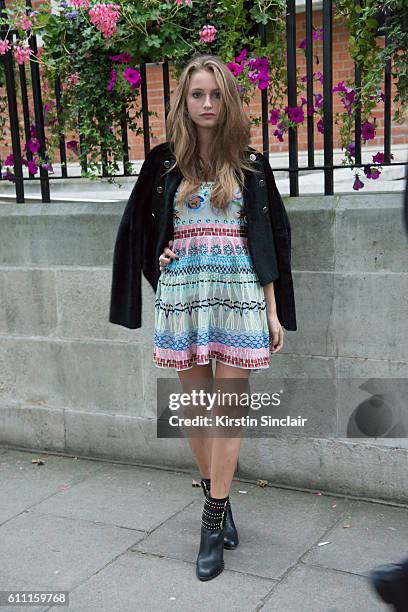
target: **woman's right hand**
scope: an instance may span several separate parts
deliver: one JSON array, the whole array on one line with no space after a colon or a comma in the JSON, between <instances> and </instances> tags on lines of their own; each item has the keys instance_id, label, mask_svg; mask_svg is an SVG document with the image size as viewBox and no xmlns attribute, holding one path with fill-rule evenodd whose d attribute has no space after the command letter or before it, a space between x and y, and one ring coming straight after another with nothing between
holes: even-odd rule
<instances>
[{"instance_id":1,"label":"woman's right hand","mask_svg":"<svg viewBox=\"0 0 408 612\"><path fill-rule=\"evenodd\" d=\"M160 272L162 272L171 259L177 259L179 258L169 247L173 245L173 241L171 239L168 244L169 244L169 246L164 248L164 252L160 255L159 260L159 264Z\"/></svg>"}]
</instances>

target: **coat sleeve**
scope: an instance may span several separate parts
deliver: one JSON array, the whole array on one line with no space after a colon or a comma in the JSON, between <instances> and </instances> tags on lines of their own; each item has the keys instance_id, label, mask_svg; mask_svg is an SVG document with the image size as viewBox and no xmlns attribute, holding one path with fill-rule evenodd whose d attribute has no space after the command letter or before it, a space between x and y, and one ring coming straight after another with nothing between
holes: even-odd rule
<instances>
[{"instance_id":1,"label":"coat sleeve","mask_svg":"<svg viewBox=\"0 0 408 612\"><path fill-rule=\"evenodd\" d=\"M144 233L147 226L147 216L149 212L153 186L154 175L152 157L152 151L149 152L142 166L136 183L133 188L125 208L120 222L114 247L112 273L109 319L110 323L120 325L131 329L140 328L142 324L141 316L142 306L141 284L142 280L143 248Z\"/></svg>"},{"instance_id":2,"label":"coat sleeve","mask_svg":"<svg viewBox=\"0 0 408 612\"><path fill-rule=\"evenodd\" d=\"M273 200L273 204L279 207L281 213L282 219L287 236L288 241L289 257L289 263L291 260L291 227L289 219L281 196L278 190L276 185L275 180L272 169L270 165L269 159L262 153L263 163L264 169L268 186L268 191L272 194Z\"/></svg>"}]
</instances>

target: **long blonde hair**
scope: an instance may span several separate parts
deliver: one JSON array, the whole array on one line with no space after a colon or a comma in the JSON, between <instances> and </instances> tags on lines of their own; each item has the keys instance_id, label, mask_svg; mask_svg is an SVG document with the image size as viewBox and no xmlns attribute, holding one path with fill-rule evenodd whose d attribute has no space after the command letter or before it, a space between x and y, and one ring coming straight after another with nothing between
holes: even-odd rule
<instances>
[{"instance_id":1,"label":"long blonde hair","mask_svg":"<svg viewBox=\"0 0 408 612\"><path fill-rule=\"evenodd\" d=\"M168 171L177 166L183 177L179 190L177 203L187 201L197 190L201 181L207 181L211 177L215 177L211 198L213 208L225 210L232 199L237 182L242 192L244 185L244 171L256 171L252 165L244 160L244 151L248 149L250 141L250 130L251 124L242 107L242 103L232 74L225 63L217 56L209 54L197 54L191 59L182 72L175 93L173 105L167 117L166 130L166 138L176 159L175 163ZM186 101L192 74L199 70L207 70L213 74L221 95L221 105L218 126L210 146L208 162L204 162L200 156L196 126L188 114Z\"/></svg>"}]
</instances>

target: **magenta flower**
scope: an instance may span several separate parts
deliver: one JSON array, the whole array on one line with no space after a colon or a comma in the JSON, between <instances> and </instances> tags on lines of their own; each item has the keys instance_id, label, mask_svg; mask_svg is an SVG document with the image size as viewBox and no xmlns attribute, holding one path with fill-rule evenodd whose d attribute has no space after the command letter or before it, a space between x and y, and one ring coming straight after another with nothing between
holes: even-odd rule
<instances>
[{"instance_id":1,"label":"magenta flower","mask_svg":"<svg viewBox=\"0 0 408 612\"><path fill-rule=\"evenodd\" d=\"M320 119L319 120L316 125L317 125L317 129L320 133L324 134L324 126L323 121L324 120Z\"/></svg>"},{"instance_id":2,"label":"magenta flower","mask_svg":"<svg viewBox=\"0 0 408 612\"><path fill-rule=\"evenodd\" d=\"M281 142L283 142L284 125L281 123L279 123L276 130L274 130L273 135Z\"/></svg>"},{"instance_id":3,"label":"magenta flower","mask_svg":"<svg viewBox=\"0 0 408 612\"><path fill-rule=\"evenodd\" d=\"M244 64L239 64L235 62L229 62L227 65L229 69L232 73L234 77L235 77L242 73L244 69Z\"/></svg>"},{"instance_id":4,"label":"magenta flower","mask_svg":"<svg viewBox=\"0 0 408 612\"><path fill-rule=\"evenodd\" d=\"M34 138L35 139L30 139L27 143L25 148L26 152L28 150L32 153L36 153L40 148L41 145L40 144L39 140Z\"/></svg>"},{"instance_id":5,"label":"magenta flower","mask_svg":"<svg viewBox=\"0 0 408 612\"><path fill-rule=\"evenodd\" d=\"M336 86L332 88L332 92L346 92L347 90L347 89L343 80L336 85Z\"/></svg>"},{"instance_id":6,"label":"magenta flower","mask_svg":"<svg viewBox=\"0 0 408 612\"><path fill-rule=\"evenodd\" d=\"M38 171L38 167L35 161L28 161L27 164L28 169L31 174L36 174Z\"/></svg>"},{"instance_id":7,"label":"magenta flower","mask_svg":"<svg viewBox=\"0 0 408 612\"><path fill-rule=\"evenodd\" d=\"M280 109L272 109L270 113L269 121L271 124L272 125L276 125L280 119L281 111Z\"/></svg>"},{"instance_id":8,"label":"magenta flower","mask_svg":"<svg viewBox=\"0 0 408 612\"><path fill-rule=\"evenodd\" d=\"M286 106L285 111L288 115L290 120L296 123L300 123L303 122L304 118L304 114L303 109L301 106L297 107L290 107Z\"/></svg>"},{"instance_id":9,"label":"magenta flower","mask_svg":"<svg viewBox=\"0 0 408 612\"><path fill-rule=\"evenodd\" d=\"M11 46L8 40L1 40L0 38L0 55L3 55L7 53L11 48Z\"/></svg>"},{"instance_id":10,"label":"magenta flower","mask_svg":"<svg viewBox=\"0 0 408 612\"><path fill-rule=\"evenodd\" d=\"M110 75L110 80L107 86L107 90L110 91L113 89L117 81L117 74L115 69L112 69Z\"/></svg>"},{"instance_id":11,"label":"magenta flower","mask_svg":"<svg viewBox=\"0 0 408 612\"><path fill-rule=\"evenodd\" d=\"M128 81L132 88L137 88L141 86L142 80L140 73L138 70L128 67L124 70L123 76L124 74L124 78Z\"/></svg>"},{"instance_id":12,"label":"magenta flower","mask_svg":"<svg viewBox=\"0 0 408 612\"><path fill-rule=\"evenodd\" d=\"M210 25L205 25L200 32L200 42L208 43L214 41L216 37L217 31L217 30L214 26Z\"/></svg>"},{"instance_id":13,"label":"magenta flower","mask_svg":"<svg viewBox=\"0 0 408 612\"><path fill-rule=\"evenodd\" d=\"M9 180L13 182L15 182L15 177L14 173L10 172L11 171L7 171L2 174L2 178L5 180Z\"/></svg>"},{"instance_id":14,"label":"magenta flower","mask_svg":"<svg viewBox=\"0 0 408 612\"><path fill-rule=\"evenodd\" d=\"M318 94L314 94L315 101L314 103L317 109L321 108L323 105L323 95L320 93L316 93Z\"/></svg>"},{"instance_id":15,"label":"magenta flower","mask_svg":"<svg viewBox=\"0 0 408 612\"><path fill-rule=\"evenodd\" d=\"M324 78L322 72L318 71L314 73L313 72L313 77L317 80L323 85L324 81Z\"/></svg>"},{"instance_id":16,"label":"magenta flower","mask_svg":"<svg viewBox=\"0 0 408 612\"><path fill-rule=\"evenodd\" d=\"M353 189L357 191L363 188L364 187L364 183L359 179L359 175L357 174L355 178L354 184L353 185Z\"/></svg>"},{"instance_id":17,"label":"magenta flower","mask_svg":"<svg viewBox=\"0 0 408 612\"><path fill-rule=\"evenodd\" d=\"M247 55L247 49L243 49L240 54L236 57L235 56L235 60L236 62L240 62L244 60Z\"/></svg>"},{"instance_id":18,"label":"magenta flower","mask_svg":"<svg viewBox=\"0 0 408 612\"><path fill-rule=\"evenodd\" d=\"M132 61L134 59L132 55L128 52L124 52L119 54L111 56L110 55L110 59L114 62L124 63L128 63Z\"/></svg>"},{"instance_id":19,"label":"magenta flower","mask_svg":"<svg viewBox=\"0 0 408 612\"><path fill-rule=\"evenodd\" d=\"M13 154L9 154L6 158L4 162L4 166L14 166L14 158Z\"/></svg>"},{"instance_id":20,"label":"magenta flower","mask_svg":"<svg viewBox=\"0 0 408 612\"><path fill-rule=\"evenodd\" d=\"M361 134L363 138L365 141L369 140L374 139L375 135L375 125L367 121L362 124L361 129Z\"/></svg>"},{"instance_id":21,"label":"magenta flower","mask_svg":"<svg viewBox=\"0 0 408 612\"><path fill-rule=\"evenodd\" d=\"M354 157L355 155L355 141L351 141L346 148L346 150L351 157Z\"/></svg>"},{"instance_id":22,"label":"magenta flower","mask_svg":"<svg viewBox=\"0 0 408 612\"><path fill-rule=\"evenodd\" d=\"M72 140L67 142L66 141L66 145L67 149L72 151L77 152L78 146L78 142L74 140Z\"/></svg>"},{"instance_id":23,"label":"magenta flower","mask_svg":"<svg viewBox=\"0 0 408 612\"><path fill-rule=\"evenodd\" d=\"M364 169L364 171L366 178L375 180L378 179L381 173L379 169L377 168L373 168L369 166L365 166Z\"/></svg>"}]
</instances>

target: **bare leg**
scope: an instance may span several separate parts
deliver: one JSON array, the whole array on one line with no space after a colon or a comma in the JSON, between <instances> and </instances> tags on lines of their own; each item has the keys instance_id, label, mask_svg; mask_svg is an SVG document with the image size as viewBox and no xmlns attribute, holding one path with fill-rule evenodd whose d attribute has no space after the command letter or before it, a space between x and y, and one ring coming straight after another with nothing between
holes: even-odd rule
<instances>
[{"instance_id":1,"label":"bare leg","mask_svg":"<svg viewBox=\"0 0 408 612\"><path fill-rule=\"evenodd\" d=\"M190 393L192 389L196 389L200 380L204 381L202 387L206 387L211 393L212 386L213 374L211 361L209 364L201 365L194 364L192 369L177 372L183 388L183 392ZM190 447L194 455L202 478L210 478L211 466L212 438L205 436L201 437L195 436L188 437Z\"/></svg>"},{"instance_id":2,"label":"bare leg","mask_svg":"<svg viewBox=\"0 0 408 612\"><path fill-rule=\"evenodd\" d=\"M240 450L241 440L240 436L234 437L217 437L213 438L211 461L211 496L215 498L223 498L229 495L229 491L238 460ZM250 375L251 370L242 368L233 367L223 363L217 362L214 380L214 392L215 392L217 380L227 378L231 379L236 378L248 379ZM238 392L240 388L237 386Z\"/></svg>"}]
</instances>

